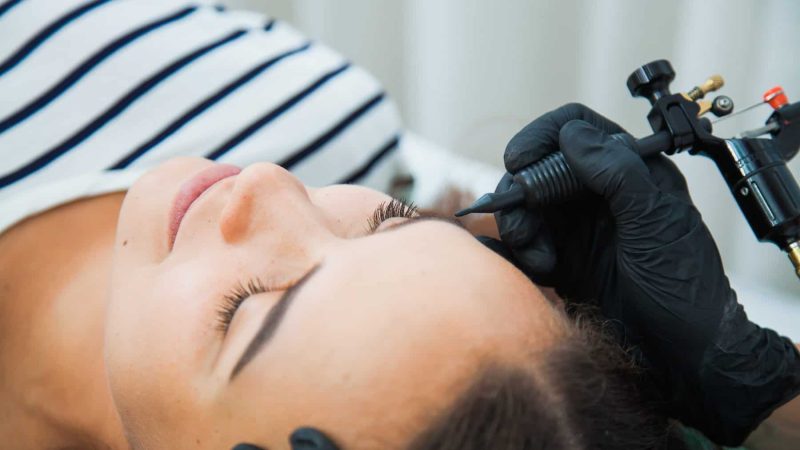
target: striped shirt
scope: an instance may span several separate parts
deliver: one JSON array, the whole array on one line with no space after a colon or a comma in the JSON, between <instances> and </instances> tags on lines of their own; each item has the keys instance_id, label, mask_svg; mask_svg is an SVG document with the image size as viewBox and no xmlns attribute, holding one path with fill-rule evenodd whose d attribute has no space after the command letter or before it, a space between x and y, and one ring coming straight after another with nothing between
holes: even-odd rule
<instances>
[{"instance_id":1,"label":"striped shirt","mask_svg":"<svg viewBox=\"0 0 800 450\"><path fill-rule=\"evenodd\" d=\"M255 13L229 11L209 3L175 0L0 0L0 231L33 214L76 199L127 189L144 170L177 155L201 156L242 166L259 161L275 162L292 171L306 184L358 183L385 190L397 166L396 156L401 127L396 109L373 77L323 45L312 42L284 23Z\"/></svg>"}]
</instances>

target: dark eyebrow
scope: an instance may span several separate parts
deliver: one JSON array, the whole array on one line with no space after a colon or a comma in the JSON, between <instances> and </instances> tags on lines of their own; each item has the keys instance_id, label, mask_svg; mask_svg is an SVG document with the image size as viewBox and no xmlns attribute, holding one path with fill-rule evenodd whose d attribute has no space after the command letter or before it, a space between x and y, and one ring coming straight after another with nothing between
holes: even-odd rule
<instances>
[{"instance_id":1,"label":"dark eyebrow","mask_svg":"<svg viewBox=\"0 0 800 450\"><path fill-rule=\"evenodd\" d=\"M259 330L248 345L246 349L235 366L230 376L229 381L233 379L254 357L262 347L266 345L274 335L281 322L292 302L297 296L301 289L313 276L317 272L321 265L319 263L308 272L295 284L286 290L279 300L270 310L265 317Z\"/></svg>"}]
</instances>

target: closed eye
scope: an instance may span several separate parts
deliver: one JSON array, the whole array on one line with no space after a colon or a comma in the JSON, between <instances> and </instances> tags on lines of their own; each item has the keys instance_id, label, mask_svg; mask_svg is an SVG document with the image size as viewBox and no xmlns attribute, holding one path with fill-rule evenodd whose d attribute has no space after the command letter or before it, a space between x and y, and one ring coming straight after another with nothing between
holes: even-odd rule
<instances>
[{"instance_id":1,"label":"closed eye","mask_svg":"<svg viewBox=\"0 0 800 450\"><path fill-rule=\"evenodd\" d=\"M223 296L223 301L217 311L217 330L226 335L235 314L238 309L245 300L251 296L266 292L267 290L264 284L258 277L251 279L245 283L240 283L227 294Z\"/></svg>"}]
</instances>

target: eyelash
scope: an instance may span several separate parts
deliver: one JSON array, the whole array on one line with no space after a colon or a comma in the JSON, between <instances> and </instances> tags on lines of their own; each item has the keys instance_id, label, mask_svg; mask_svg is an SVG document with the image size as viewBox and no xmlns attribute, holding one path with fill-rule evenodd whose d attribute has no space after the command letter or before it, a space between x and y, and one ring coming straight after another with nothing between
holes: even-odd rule
<instances>
[{"instance_id":1,"label":"eyelash","mask_svg":"<svg viewBox=\"0 0 800 450\"><path fill-rule=\"evenodd\" d=\"M386 220L397 217L411 218L417 214L418 208L412 203L397 199L392 199L391 201L381 203L367 220L368 224L368 231L371 233L376 231L380 224Z\"/></svg>"},{"instance_id":2,"label":"eyelash","mask_svg":"<svg viewBox=\"0 0 800 450\"><path fill-rule=\"evenodd\" d=\"M244 301L251 296L266 292L267 290L264 284L258 277L251 279L245 283L240 283L229 292L223 296L223 301L217 311L217 329L224 334L227 333L234 316L236 312ZM382 222L392 218L399 217L409 218L414 217L417 213L418 209L413 203L409 203L398 199L392 199L391 201L381 203L367 220L367 225L369 233L375 232Z\"/></svg>"},{"instance_id":3,"label":"eyelash","mask_svg":"<svg viewBox=\"0 0 800 450\"><path fill-rule=\"evenodd\" d=\"M258 278L252 278L246 284L240 283L227 294L223 296L223 301L217 312L217 329L224 334L227 333L234 316L236 312L241 305L248 297L268 291L263 282Z\"/></svg>"}]
</instances>

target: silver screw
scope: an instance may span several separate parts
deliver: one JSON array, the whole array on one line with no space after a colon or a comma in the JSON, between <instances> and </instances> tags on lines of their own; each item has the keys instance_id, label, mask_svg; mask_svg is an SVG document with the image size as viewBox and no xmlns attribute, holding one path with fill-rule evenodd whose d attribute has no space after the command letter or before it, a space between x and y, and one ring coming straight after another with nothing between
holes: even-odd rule
<instances>
[{"instance_id":1,"label":"silver screw","mask_svg":"<svg viewBox=\"0 0 800 450\"><path fill-rule=\"evenodd\" d=\"M747 196L749 193L749 188L746 186L743 187L739 190L741 191L739 191L742 196Z\"/></svg>"}]
</instances>

